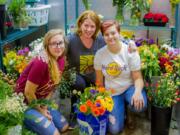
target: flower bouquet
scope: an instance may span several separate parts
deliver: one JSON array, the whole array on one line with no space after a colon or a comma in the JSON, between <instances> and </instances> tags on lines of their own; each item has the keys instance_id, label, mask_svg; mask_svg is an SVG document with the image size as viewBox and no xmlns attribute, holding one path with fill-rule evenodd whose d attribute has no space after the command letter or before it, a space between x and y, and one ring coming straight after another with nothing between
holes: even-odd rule
<instances>
[{"instance_id":1,"label":"flower bouquet","mask_svg":"<svg viewBox=\"0 0 180 135\"><path fill-rule=\"evenodd\" d=\"M85 89L83 94L80 94L80 100L78 104L77 105L77 120L80 126L80 134L88 134L93 135L97 134L104 135L106 134L106 127L108 120L108 113L112 111L114 105L113 101L111 97L111 91L106 89L102 87L89 87Z\"/></svg>"},{"instance_id":2,"label":"flower bouquet","mask_svg":"<svg viewBox=\"0 0 180 135\"><path fill-rule=\"evenodd\" d=\"M11 86L5 82L0 79L0 91L1 89L0 96L0 122L0 134L4 135L5 134L12 134L21 135L22 123L23 123L24 115L24 111L26 110L27 106L23 103L24 99L24 98L23 94L19 94L13 93L13 90ZM15 131L12 127L16 126ZM9 133L12 132L14 133Z\"/></svg>"},{"instance_id":3,"label":"flower bouquet","mask_svg":"<svg viewBox=\"0 0 180 135\"><path fill-rule=\"evenodd\" d=\"M160 77L160 79L155 83L149 83L151 84L146 83L147 94L150 102L152 105L165 108L166 107L170 107L178 101L179 101L180 97L179 92L176 81L174 81L175 78L176 77L168 73L167 73Z\"/></svg>"},{"instance_id":4,"label":"flower bouquet","mask_svg":"<svg viewBox=\"0 0 180 135\"><path fill-rule=\"evenodd\" d=\"M6 68L7 73L12 74L14 74L14 77L17 78L18 78L19 75L24 69L27 65L29 61L30 58L27 56L29 51L29 48L25 47L26 48L21 49L16 52L17 51L13 50L6 52L5 56L3 58L3 63Z\"/></svg>"},{"instance_id":5,"label":"flower bouquet","mask_svg":"<svg viewBox=\"0 0 180 135\"><path fill-rule=\"evenodd\" d=\"M154 14L150 12L146 14L145 13L143 20L145 26L165 26L166 24L169 20L167 16L165 14L161 13L156 13Z\"/></svg>"},{"instance_id":6,"label":"flower bouquet","mask_svg":"<svg viewBox=\"0 0 180 135\"><path fill-rule=\"evenodd\" d=\"M160 52L160 51L157 45L155 44L151 44L153 45L143 45L139 47L138 48L139 53L141 58L141 68L143 76L145 81L150 81L152 77L153 76L157 76L161 75L159 63L158 56Z\"/></svg>"}]
</instances>

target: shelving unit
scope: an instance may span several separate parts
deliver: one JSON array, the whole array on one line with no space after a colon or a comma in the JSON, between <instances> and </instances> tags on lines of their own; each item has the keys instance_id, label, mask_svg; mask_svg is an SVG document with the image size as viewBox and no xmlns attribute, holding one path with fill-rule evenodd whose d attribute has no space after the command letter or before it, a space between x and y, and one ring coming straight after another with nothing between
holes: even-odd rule
<instances>
[{"instance_id":1,"label":"shelving unit","mask_svg":"<svg viewBox=\"0 0 180 135\"><path fill-rule=\"evenodd\" d=\"M20 39L29 35L34 32L38 31L39 28L37 27L32 27L27 30L22 31L18 30L14 30L13 32L8 35L7 34L7 38L3 40L0 40L0 69L4 70L3 63L3 50L4 46L12 42Z\"/></svg>"},{"instance_id":2,"label":"shelving unit","mask_svg":"<svg viewBox=\"0 0 180 135\"><path fill-rule=\"evenodd\" d=\"M4 46L10 43L15 41L19 41L21 38L25 38L29 35L33 33L38 31L38 29L39 31L41 27L45 27L46 32L48 29L48 24L46 24L46 25L38 27L29 27L29 29L27 30L20 31L19 29L15 29L14 31L7 35L7 38L3 40L0 39L0 69L4 71L3 60L3 52L4 54L3 50ZM41 0L42 3L47 4L48 4L48 0Z\"/></svg>"},{"instance_id":3,"label":"shelving unit","mask_svg":"<svg viewBox=\"0 0 180 135\"><path fill-rule=\"evenodd\" d=\"M177 5L176 8L175 19L175 23L176 21L175 27L169 28L171 27L166 26L166 27L148 26L140 25L142 26L135 26L125 25L121 25L121 28L124 29L139 31L137 30L143 30L147 31L147 35L149 35L149 31L153 30L162 31L169 31L171 32L171 36L172 46L175 47L176 47L176 43L177 33L179 21L178 18L179 9L179 5ZM64 17L65 23L65 33L68 34L68 29L70 29L70 23L68 21L68 16L67 11L68 13L67 9L68 3L67 5L67 0L64 0L64 11L65 17L64 15L65 19ZM79 2L78 0L74 0L75 2L75 10L74 12L77 20L79 13ZM77 22L72 23L74 24Z\"/></svg>"}]
</instances>

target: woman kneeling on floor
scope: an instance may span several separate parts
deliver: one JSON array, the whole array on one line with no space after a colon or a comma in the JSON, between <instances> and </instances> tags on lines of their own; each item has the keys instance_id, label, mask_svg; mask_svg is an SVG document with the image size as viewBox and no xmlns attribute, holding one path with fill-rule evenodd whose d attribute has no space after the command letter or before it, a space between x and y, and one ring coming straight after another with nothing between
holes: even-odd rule
<instances>
[{"instance_id":1,"label":"woman kneeling on floor","mask_svg":"<svg viewBox=\"0 0 180 135\"><path fill-rule=\"evenodd\" d=\"M48 31L44 38L43 46L45 51L46 54L47 52L47 62L42 61L42 60L37 57L32 59L32 60L23 72L17 82L16 88L16 92L18 93L20 92L24 93L25 97L25 101L27 104L31 104L33 100L44 99L49 99L55 89L55 86L60 82L63 70L64 70L65 62L64 54L65 50L65 46L64 33L61 29L55 29ZM26 128L38 134L39 135L60 135L60 132L63 132L69 128L68 123L58 110L53 109L46 106L37 105L35 108L31 108L27 110L26 109L24 124Z\"/></svg>"}]
</instances>

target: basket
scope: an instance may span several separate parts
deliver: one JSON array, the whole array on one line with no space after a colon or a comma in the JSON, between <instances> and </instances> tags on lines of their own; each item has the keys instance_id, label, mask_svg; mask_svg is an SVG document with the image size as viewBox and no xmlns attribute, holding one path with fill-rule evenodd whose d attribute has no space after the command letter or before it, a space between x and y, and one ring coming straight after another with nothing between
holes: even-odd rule
<instances>
[{"instance_id":1,"label":"basket","mask_svg":"<svg viewBox=\"0 0 180 135\"><path fill-rule=\"evenodd\" d=\"M51 7L51 5L38 5L35 7L27 7L26 9L27 13L31 18L32 16L32 20L30 24L28 25L31 26L41 26L48 23L48 20L49 10Z\"/></svg>"}]
</instances>

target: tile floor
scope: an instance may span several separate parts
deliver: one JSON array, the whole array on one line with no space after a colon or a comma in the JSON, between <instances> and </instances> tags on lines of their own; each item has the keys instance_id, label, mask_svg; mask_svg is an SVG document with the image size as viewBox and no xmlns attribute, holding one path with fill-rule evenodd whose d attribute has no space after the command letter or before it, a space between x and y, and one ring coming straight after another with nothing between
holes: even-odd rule
<instances>
[{"instance_id":1,"label":"tile floor","mask_svg":"<svg viewBox=\"0 0 180 135\"><path fill-rule=\"evenodd\" d=\"M123 133L118 134L121 135L150 135L150 122L147 117L148 116L143 114L141 115L136 115L137 127L136 129L132 131L133 130L128 130L126 127L123 132ZM65 116L67 118L69 117L70 107L70 99L66 98L67 99L60 99L60 110ZM67 133L63 133L63 135L78 135L78 129L75 130L66 132ZM178 135L178 131L177 129L173 129L171 128L169 133L169 135ZM176 125L175 121L173 121L171 122L171 126L172 128L173 127L175 123Z\"/></svg>"}]
</instances>

